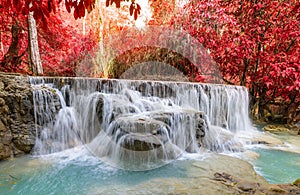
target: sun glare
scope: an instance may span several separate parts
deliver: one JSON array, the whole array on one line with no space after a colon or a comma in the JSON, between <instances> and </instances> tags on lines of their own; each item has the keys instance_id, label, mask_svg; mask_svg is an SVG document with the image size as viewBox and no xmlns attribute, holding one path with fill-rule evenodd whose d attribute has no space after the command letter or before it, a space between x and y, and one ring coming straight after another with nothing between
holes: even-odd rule
<instances>
[{"instance_id":1,"label":"sun glare","mask_svg":"<svg viewBox=\"0 0 300 195\"><path fill-rule=\"evenodd\" d=\"M139 29L143 29L146 25L149 20L151 19L152 15L151 9L150 8L149 1L147 0L136 0L136 4L137 2L141 7L141 13L138 18L135 22L135 26Z\"/></svg>"}]
</instances>

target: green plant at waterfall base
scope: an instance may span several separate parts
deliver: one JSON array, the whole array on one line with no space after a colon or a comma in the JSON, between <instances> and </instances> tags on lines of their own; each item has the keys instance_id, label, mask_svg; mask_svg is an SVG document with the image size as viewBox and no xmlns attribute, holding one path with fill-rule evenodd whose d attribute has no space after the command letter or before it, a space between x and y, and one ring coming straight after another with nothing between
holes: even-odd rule
<instances>
[{"instance_id":1,"label":"green plant at waterfall base","mask_svg":"<svg viewBox=\"0 0 300 195\"><path fill-rule=\"evenodd\" d=\"M222 73L224 81L231 84L243 85L247 87L252 97L253 103L257 105L257 113L260 117L264 117L265 113L265 107L270 103L281 103L286 113L290 113L291 116L290 121L300 116L300 8L300 2L297 0L259 0L255 1L249 0L244 1L236 0L232 1L212 0L207 0L201 1L193 0L188 2L173 23L176 28L182 28L186 30L203 44L205 48L209 49L212 56L219 66Z\"/></svg>"}]
</instances>

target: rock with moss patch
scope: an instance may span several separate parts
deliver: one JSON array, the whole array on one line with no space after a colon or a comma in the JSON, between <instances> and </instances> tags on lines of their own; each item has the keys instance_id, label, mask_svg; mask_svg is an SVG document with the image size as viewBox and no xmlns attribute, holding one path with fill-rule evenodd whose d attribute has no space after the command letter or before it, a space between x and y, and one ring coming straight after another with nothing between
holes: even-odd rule
<instances>
[{"instance_id":1,"label":"rock with moss patch","mask_svg":"<svg viewBox=\"0 0 300 195\"><path fill-rule=\"evenodd\" d=\"M296 179L293 183L293 185L294 185L300 188L300 178Z\"/></svg>"}]
</instances>

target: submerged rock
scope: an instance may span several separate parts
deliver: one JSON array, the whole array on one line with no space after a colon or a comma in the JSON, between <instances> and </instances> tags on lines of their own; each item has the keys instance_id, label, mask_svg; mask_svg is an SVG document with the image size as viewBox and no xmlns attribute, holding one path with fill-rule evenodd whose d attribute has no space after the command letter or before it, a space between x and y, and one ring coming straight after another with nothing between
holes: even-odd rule
<instances>
[{"instance_id":1,"label":"submerged rock","mask_svg":"<svg viewBox=\"0 0 300 195\"><path fill-rule=\"evenodd\" d=\"M120 187L114 186L107 186L104 188L94 189L93 194L181 194L198 194L202 195L213 194L226 194L230 195L235 194L253 194L259 185L267 185L268 183L260 176L256 174L251 164L239 159L219 154L209 153L200 160L195 161L185 167L185 176L181 178L159 178L151 179L135 185L128 185Z\"/></svg>"}]
</instances>

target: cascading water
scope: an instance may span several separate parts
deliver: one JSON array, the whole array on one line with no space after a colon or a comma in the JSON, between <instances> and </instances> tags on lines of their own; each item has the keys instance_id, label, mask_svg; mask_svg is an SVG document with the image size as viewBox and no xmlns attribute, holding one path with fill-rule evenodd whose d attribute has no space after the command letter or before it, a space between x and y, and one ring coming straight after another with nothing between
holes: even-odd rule
<instances>
[{"instance_id":1,"label":"cascading water","mask_svg":"<svg viewBox=\"0 0 300 195\"><path fill-rule=\"evenodd\" d=\"M183 152L199 152L199 147L221 152L231 150L238 150L234 134L251 128L251 123L248 116L248 91L243 87L206 84L161 82L145 81L86 79L44 79L32 77L31 82L35 89L33 93L35 110L35 117L37 128L37 138L34 150L36 154L47 154L60 151L83 144L95 155L107 161L112 165L124 168L137 170L154 168L175 158Z\"/></svg>"}]
</instances>

